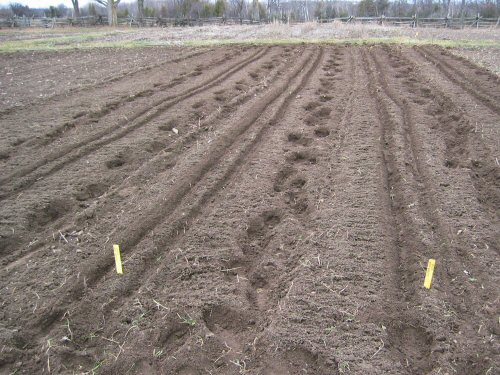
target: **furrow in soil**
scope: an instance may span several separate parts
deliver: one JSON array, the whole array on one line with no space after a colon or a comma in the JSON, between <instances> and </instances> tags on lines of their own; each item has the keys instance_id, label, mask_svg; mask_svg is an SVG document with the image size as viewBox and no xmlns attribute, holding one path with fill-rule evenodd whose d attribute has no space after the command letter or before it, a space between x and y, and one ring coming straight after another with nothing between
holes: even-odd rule
<instances>
[{"instance_id":1,"label":"furrow in soil","mask_svg":"<svg viewBox=\"0 0 500 375\"><path fill-rule=\"evenodd\" d=\"M414 249L406 258L402 258L401 268L406 270L406 280L411 282L406 287L410 303L425 309L432 305L435 310L438 304L432 299L433 295L427 296L420 293L422 289L415 291L415 285L418 281L412 278L417 268L405 269L410 264L426 264L425 257L434 258L443 265L437 274L443 283L435 287L445 295L437 297L443 302L442 309L448 311L452 309L459 311L464 315L472 315L459 323L455 321L460 327L458 331L470 341L477 340L475 332L470 323L478 313L470 311L460 303L458 297L463 301L468 300L465 305L475 305L481 301L487 305L494 303L495 297L484 295L477 301L478 292L474 285L456 283L464 266L483 279L488 272L483 269L481 264L468 256L464 249L471 244L462 237L455 238L454 230L440 212L446 211L449 202L438 200L440 187L433 184L430 171L437 169L435 165L428 165L430 159L428 155L432 153L432 137L427 129L418 129L419 125L416 119L423 116L418 106L409 106L407 101L394 93L405 90L401 82L388 82L390 75L383 71L389 62L379 62L380 54L372 54L375 68L380 73L379 80L383 93L387 98L388 105L384 117L386 122L394 124L391 130L392 138L389 138L389 154L394 155L402 154L401 161L395 160L400 173L391 183L391 199L397 201L398 215L396 223L407 223L400 229L399 248ZM436 311L429 311L428 315L434 316L435 322L417 320L429 345L443 347L443 342L434 335L444 336L446 331L432 331L431 326L449 327L449 322L436 317L447 315L443 312L440 316ZM453 366L462 367L463 363L452 363L453 352L467 351L466 345L458 340L454 340L456 347L449 351L434 349L434 364L427 359L416 366L425 365L428 370L439 365L445 367ZM491 364L486 360L482 359L474 364L487 370ZM492 319L486 314L481 314L483 322ZM445 276L444 269L448 275L457 275L453 280ZM398 144L404 145L399 147L406 151L402 153L397 150ZM401 137L398 141L398 121ZM384 104L384 97L379 95L380 100ZM485 351L493 351L492 346ZM416 367L414 371L421 371ZM423 353L422 358L427 356Z\"/></svg>"},{"instance_id":2,"label":"furrow in soil","mask_svg":"<svg viewBox=\"0 0 500 375\"><path fill-rule=\"evenodd\" d=\"M0 184L4 185L8 182L15 178L22 178L36 171L43 166L45 169L31 177L23 178L22 182L12 187L8 187L1 197L3 199L12 195L20 192L29 187L38 180L58 171L67 165L110 143L115 141L140 128L167 110L180 102L205 91L219 84L232 75L259 58L267 52L267 49L256 53L232 66L224 73L211 79L184 92L169 98L164 98L154 103L151 107L143 109L137 113L131 118L126 118L120 121L116 124L96 133L91 136L65 147L58 151L41 158L35 163L19 169L12 173L0 179ZM55 163L52 167L47 167L51 163ZM61 159L66 158L62 162L56 163Z\"/></svg>"},{"instance_id":3,"label":"furrow in soil","mask_svg":"<svg viewBox=\"0 0 500 375\"><path fill-rule=\"evenodd\" d=\"M215 144L211 146L207 160L203 161L195 169L199 171L180 181L172 190L172 196L164 199L160 206L156 205L155 209L147 215L148 220L143 221L142 230L124 233L120 242L126 248L132 248L141 241L144 236L165 219L166 214L175 210L176 205L180 204L183 198L216 164L225 154L225 150L250 128L259 117L259 113L266 110L268 106L278 100L292 80L302 71L301 66L293 68L291 76L274 88L258 103L251 110L243 123L234 129L230 129L229 133L217 140ZM222 180L215 180L213 188L206 191L199 198L203 204L218 190L232 174L256 142L255 137L248 147L243 148L242 153L222 176ZM93 262L93 269L84 281L85 287L92 288L97 281L108 271L112 264L104 256L97 263ZM144 264L140 267L147 267L149 262L159 255L157 245L155 248L141 251L137 260ZM123 294L123 287L128 284L128 290L132 290L134 283L140 282L142 273L138 264L135 268L138 273L130 276L129 281L113 287L118 287L118 295ZM175 237L185 223L183 218L166 222L170 237ZM72 298L77 297L84 289L80 279L76 288L70 288ZM49 316L42 318L42 326L50 326L54 320L54 314L58 312L52 312ZM186 222L190 220L190 215L194 216L198 214L196 206L190 208L190 213L185 218ZM303 58L304 64L308 63L307 56ZM56 304L61 306L62 301ZM207 176L209 180L214 177Z\"/></svg>"},{"instance_id":4,"label":"furrow in soil","mask_svg":"<svg viewBox=\"0 0 500 375\"><path fill-rule=\"evenodd\" d=\"M30 194L26 193L3 208L8 211L12 205L19 207L24 204L29 207L30 196L36 195L40 198L40 192L43 196L48 193L49 207L41 208L42 213L51 210L50 206L59 204L53 200L65 201L64 209L54 208L53 218L38 220L35 226L27 224L29 228L16 228L17 238L22 238L24 230L29 229L32 237L43 238L48 226L52 227L69 215L83 216L88 215L89 211L106 210L103 203L104 199L100 199L89 207L89 200L96 198L109 196L131 185L142 183L156 174L175 166L179 157L183 154L184 150L194 146L199 147L200 142L205 142L199 137L208 133L209 137L216 133L221 119L235 112L245 103L257 94L267 90L268 84L278 77L280 73L281 61L286 62L289 54L278 49L272 52L272 59L277 61L271 69L265 62L267 73L258 84L248 83L243 91L240 87L242 83L235 83L235 89L227 90L233 92L232 97L228 96L219 102L220 90L216 91L215 98L216 106L210 107L206 101L197 101L187 106L189 113L178 115L166 122L175 121L178 125L170 125L166 132L161 118L147 125L149 132L157 133L155 141L145 140L147 153L143 156L137 153L144 153L141 149L145 147L144 143L135 137L133 142L127 142L127 148L136 155L132 164L127 161L133 155L113 157L110 162L106 163L108 171L117 173L114 178L109 172L99 179L99 167L96 176L89 184L82 184L78 176L72 179L64 169L53 178L62 179L60 188L65 192L69 186L74 190L73 195L80 204L74 208L69 197L60 196L56 199L53 192L40 186ZM32 256L43 244L43 240L28 246L20 246L19 251L14 252L10 251L3 260L4 264L13 262L26 261L26 256ZM178 136L172 137L171 128L175 126L182 132ZM195 122L192 126L186 127L184 123ZM28 213L27 221L32 221L37 218L30 218ZM50 180L45 180L44 184L50 184ZM134 151L133 146L139 148ZM237 76L231 80L236 80Z\"/></svg>"},{"instance_id":5,"label":"furrow in soil","mask_svg":"<svg viewBox=\"0 0 500 375\"><path fill-rule=\"evenodd\" d=\"M79 90L62 99L61 114L54 99L40 98L48 106L38 127L36 109L20 108L5 116L10 125L0 131L0 165L13 180L4 180L0 214L0 318L0 373L92 373L167 374L256 374L260 375L335 374L492 374L499 366L498 325L500 270L499 243L498 112L491 108L499 88L489 75L475 72L476 67L433 47L320 45L230 46L188 50L200 54L175 63L167 49L88 52L23 55L28 65L43 72L48 62L37 62L36 56L66 64L76 56L83 60L72 66L89 68L78 76L89 80L94 69L107 83L84 80L81 88L66 84L71 76L62 74L59 86L50 81L26 85L34 90ZM431 289L422 286L428 259L437 260ZM124 275L116 274L112 244L121 245ZM125 59L117 62L118 72L101 63L114 52ZM45 166L33 164L33 155L54 159ZM29 125L14 127L14 113L21 114ZM146 70L122 79L135 63ZM14 95L1 105L22 105L26 103ZM14 77L6 82L15 94L22 91ZM84 100L73 109L67 110L78 94ZM93 95L99 103L82 112ZM463 87L481 86L474 95ZM7 61L22 58L14 54Z\"/></svg>"},{"instance_id":6,"label":"furrow in soil","mask_svg":"<svg viewBox=\"0 0 500 375\"><path fill-rule=\"evenodd\" d=\"M474 71L462 72L460 68L457 68L445 59L446 54L444 53L438 56L433 49L424 47L416 47L416 51L436 66L442 74L455 84L468 93L480 104L488 108L496 114L500 114L500 98L498 86L498 78L491 78L487 80L482 79L481 81L474 80ZM475 71L484 72L480 68L476 68ZM463 70L464 66L461 67Z\"/></svg>"}]
</instances>

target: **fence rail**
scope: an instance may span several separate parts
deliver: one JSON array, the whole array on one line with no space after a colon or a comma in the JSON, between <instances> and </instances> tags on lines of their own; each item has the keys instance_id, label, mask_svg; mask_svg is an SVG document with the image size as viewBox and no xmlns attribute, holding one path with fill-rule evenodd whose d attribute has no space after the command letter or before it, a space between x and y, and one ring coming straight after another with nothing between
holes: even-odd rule
<instances>
[{"instance_id":1,"label":"fence rail","mask_svg":"<svg viewBox=\"0 0 500 375\"><path fill-rule=\"evenodd\" d=\"M347 17L341 18L319 19L313 20L319 23L330 23L334 22L388 25L405 27L431 27L454 28L470 27L477 28L496 28L500 26L500 18L484 18L480 16L464 18L463 20L459 18L432 18L406 17L383 17ZM133 27L160 27L183 26L221 25L244 24L258 24L270 22L266 20L256 20L224 17L202 18L197 19L183 18L174 18L150 17L141 19L129 18L118 18L118 25ZM44 18L16 17L0 19L0 28L29 27L40 27L44 28L67 27L72 26L89 27L109 24L106 16L89 17L71 18ZM302 22L290 20L290 22L297 23Z\"/></svg>"},{"instance_id":2,"label":"fence rail","mask_svg":"<svg viewBox=\"0 0 500 375\"><path fill-rule=\"evenodd\" d=\"M351 17L339 18L342 22L351 23L376 24L398 26L423 27L459 28L465 27L484 28L492 28L499 27L500 18L484 18L480 16L463 18L463 20L460 18L435 18L423 17L421 18L416 16L410 17L383 17Z\"/></svg>"}]
</instances>

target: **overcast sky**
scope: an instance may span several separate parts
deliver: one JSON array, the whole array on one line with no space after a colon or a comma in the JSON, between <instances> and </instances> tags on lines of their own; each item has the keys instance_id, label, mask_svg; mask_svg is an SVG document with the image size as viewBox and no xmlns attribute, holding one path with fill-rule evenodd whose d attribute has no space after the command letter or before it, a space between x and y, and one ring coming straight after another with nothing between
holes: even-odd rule
<instances>
[{"instance_id":1,"label":"overcast sky","mask_svg":"<svg viewBox=\"0 0 500 375\"><path fill-rule=\"evenodd\" d=\"M72 7L71 0L0 0L0 4L5 6L11 3L20 3L24 5L28 5L31 8L45 8L51 6L57 6L62 3L68 7ZM88 3L90 0L79 0L79 6L81 6Z\"/></svg>"},{"instance_id":2,"label":"overcast sky","mask_svg":"<svg viewBox=\"0 0 500 375\"><path fill-rule=\"evenodd\" d=\"M20 3L24 5L28 5L31 8L46 8L50 6L57 6L63 4L68 7L72 7L71 0L0 0L0 6L7 6L11 3ZM93 0L79 0L79 6L81 7L85 6ZM131 2L129 1L121 1L124 2Z\"/></svg>"}]
</instances>

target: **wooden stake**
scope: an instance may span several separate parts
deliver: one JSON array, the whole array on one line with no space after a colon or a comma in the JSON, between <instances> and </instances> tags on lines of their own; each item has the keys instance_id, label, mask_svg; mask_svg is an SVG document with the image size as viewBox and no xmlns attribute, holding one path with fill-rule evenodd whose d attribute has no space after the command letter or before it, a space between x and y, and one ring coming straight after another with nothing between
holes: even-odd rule
<instances>
[{"instance_id":1,"label":"wooden stake","mask_svg":"<svg viewBox=\"0 0 500 375\"><path fill-rule=\"evenodd\" d=\"M120 248L118 244L114 244L113 246L114 252L115 261L116 265L116 270L118 274L123 274L122 262L121 257Z\"/></svg>"},{"instance_id":2,"label":"wooden stake","mask_svg":"<svg viewBox=\"0 0 500 375\"><path fill-rule=\"evenodd\" d=\"M429 259L425 278L424 282L424 286L425 288L430 289L432 284L433 275L435 266L435 259Z\"/></svg>"}]
</instances>

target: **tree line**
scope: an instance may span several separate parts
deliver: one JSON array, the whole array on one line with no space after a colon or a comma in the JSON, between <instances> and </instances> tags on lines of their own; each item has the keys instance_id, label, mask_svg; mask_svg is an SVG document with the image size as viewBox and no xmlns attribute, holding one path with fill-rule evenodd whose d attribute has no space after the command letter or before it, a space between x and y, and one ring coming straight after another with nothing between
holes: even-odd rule
<instances>
[{"instance_id":1,"label":"tree line","mask_svg":"<svg viewBox=\"0 0 500 375\"><path fill-rule=\"evenodd\" d=\"M18 3L11 3L7 9L1 9L1 15L10 15L30 17L35 16L77 18L83 16L107 16L110 25L116 25L118 18L132 18L138 21L146 17L188 19L196 19L216 17L236 18L241 20L256 20L265 22L270 20L287 21L309 21L317 19L329 19L347 17L411 17L416 14L420 17L435 17L444 18L480 16L486 18L498 18L500 14L500 0L393 0L363 0L357 1L331 0L290 0L286 1L274 0L261 1L257 0L137 0L133 2L123 2L119 0L95 0L81 9L77 0L72 0L72 9L62 5L45 9L32 9Z\"/></svg>"}]
</instances>

